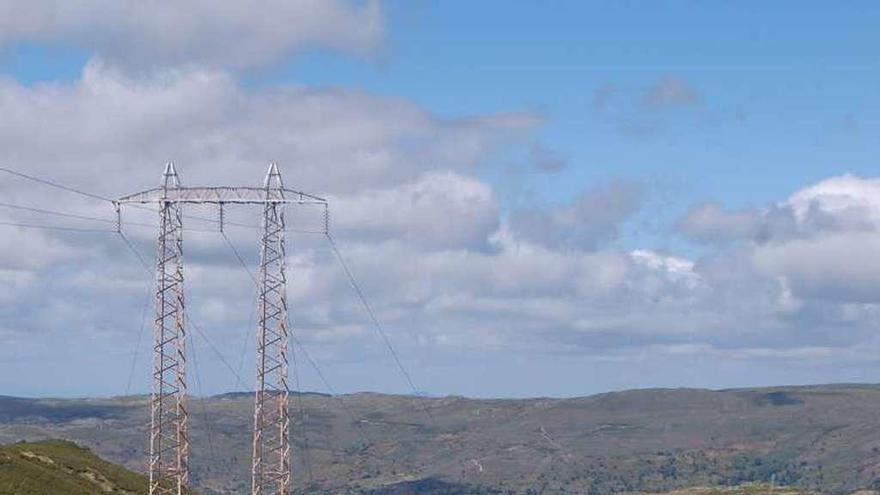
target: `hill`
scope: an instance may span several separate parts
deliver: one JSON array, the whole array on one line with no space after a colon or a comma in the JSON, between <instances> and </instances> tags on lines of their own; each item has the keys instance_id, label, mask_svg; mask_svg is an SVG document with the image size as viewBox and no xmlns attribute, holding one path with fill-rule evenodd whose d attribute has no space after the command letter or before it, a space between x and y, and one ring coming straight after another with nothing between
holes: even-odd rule
<instances>
[{"instance_id":1,"label":"hill","mask_svg":"<svg viewBox=\"0 0 880 495\"><path fill-rule=\"evenodd\" d=\"M0 448L0 495L37 495L54 494L77 495L92 495L98 493L136 495L147 493L147 481L146 477L100 459L88 450L66 441L45 441L30 443L18 443Z\"/></svg>"},{"instance_id":2,"label":"hill","mask_svg":"<svg viewBox=\"0 0 880 495\"><path fill-rule=\"evenodd\" d=\"M654 493L699 486L735 486L747 483L773 483L807 492L841 494L880 488L880 387L867 384L731 390L638 390L567 399L488 400L451 397L426 399L367 393L333 397L307 393L293 399L294 474L298 493L426 494L533 493ZM0 398L0 443L63 437L87 446L95 453L135 471L142 471L146 456L147 398L137 397L71 400ZM247 492L252 410L251 394L229 394L191 402L192 479L201 494Z\"/></svg>"},{"instance_id":3,"label":"hill","mask_svg":"<svg viewBox=\"0 0 880 495\"><path fill-rule=\"evenodd\" d=\"M792 489L776 487L771 485L759 484L749 484L737 487L693 488L664 493L663 495L803 495L803 493ZM877 495L872 492L855 495ZM636 495L662 495L660 494L643 494L633 494Z\"/></svg>"}]
</instances>

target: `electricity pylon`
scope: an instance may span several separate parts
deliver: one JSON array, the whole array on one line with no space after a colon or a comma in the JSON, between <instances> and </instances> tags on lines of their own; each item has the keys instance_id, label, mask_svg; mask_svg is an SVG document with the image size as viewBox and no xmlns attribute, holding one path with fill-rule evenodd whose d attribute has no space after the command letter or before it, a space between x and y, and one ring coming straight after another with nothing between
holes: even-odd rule
<instances>
[{"instance_id":1,"label":"electricity pylon","mask_svg":"<svg viewBox=\"0 0 880 495\"><path fill-rule=\"evenodd\" d=\"M183 288L182 220L180 203L163 199L159 203L160 224L158 237L156 310L152 375L149 474L149 491L151 495L182 494L188 483L188 466L189 444L187 433L187 406L185 310ZM169 191L180 187L179 178L172 163L168 163L163 174L163 198Z\"/></svg>"},{"instance_id":2,"label":"electricity pylon","mask_svg":"<svg viewBox=\"0 0 880 495\"><path fill-rule=\"evenodd\" d=\"M263 187L182 187L173 164L168 163L163 174L163 182L160 187L126 196L115 201L118 213L122 204L158 204L160 219L158 242L156 309L152 382L149 475L149 495L182 495L187 491L189 444L187 433L185 324L186 320L183 289L182 224L182 204L217 204L220 208L220 229L222 233L223 206L229 204L258 204L263 206L260 277L258 281L259 315L257 354L257 372L253 440L252 489L254 495L288 495L292 489L288 373L288 321L286 288L283 208L289 204L320 204L327 208L326 200L305 193L284 188L277 165L271 164Z\"/></svg>"},{"instance_id":3,"label":"electricity pylon","mask_svg":"<svg viewBox=\"0 0 880 495\"><path fill-rule=\"evenodd\" d=\"M268 200L263 207L263 225L258 294L257 388L255 398L252 475L252 495L289 494L291 486L291 469L289 428L288 347L288 316L285 269L284 219L283 204ZM265 180L266 197L270 199L272 190L283 191L283 183L276 165L272 164Z\"/></svg>"}]
</instances>

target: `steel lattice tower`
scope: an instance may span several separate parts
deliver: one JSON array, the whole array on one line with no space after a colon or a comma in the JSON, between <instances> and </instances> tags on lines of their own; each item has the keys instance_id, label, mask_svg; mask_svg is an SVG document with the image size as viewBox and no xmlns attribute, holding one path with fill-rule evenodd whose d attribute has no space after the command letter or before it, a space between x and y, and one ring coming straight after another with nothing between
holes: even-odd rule
<instances>
[{"instance_id":1,"label":"steel lattice tower","mask_svg":"<svg viewBox=\"0 0 880 495\"><path fill-rule=\"evenodd\" d=\"M155 204L159 206L160 226L158 241L155 337L152 379L149 475L150 479L149 495L183 495L187 490L189 443L187 433L187 407L185 326L186 318L183 293L182 204L214 204L220 207L220 232L223 230L223 206L230 205L263 205L263 227L258 292L257 389L255 395L252 476L252 490L255 495L288 495L292 489L288 373L288 318L285 270L284 222L283 209L288 204L318 204L327 209L326 199L284 188L277 165L271 164L262 188L228 186L206 187L181 187L174 165L168 163L163 174L163 184L159 187L120 198L115 203L118 215L117 228L121 228L121 204Z\"/></svg>"},{"instance_id":2,"label":"steel lattice tower","mask_svg":"<svg viewBox=\"0 0 880 495\"><path fill-rule=\"evenodd\" d=\"M180 203L164 200L159 203L160 221L157 256L157 281L152 390L150 402L151 416L149 474L151 495L169 494L178 495L183 493L188 481L188 463L189 445L187 433L186 343L183 283L182 220ZM168 191L180 187L179 178L172 163L168 163L163 174L163 191L166 198Z\"/></svg>"},{"instance_id":3,"label":"steel lattice tower","mask_svg":"<svg viewBox=\"0 0 880 495\"><path fill-rule=\"evenodd\" d=\"M289 494L291 487L291 467L288 372L288 313L286 292L284 224L283 203L268 200L263 207L263 226L258 295L257 389L255 395L252 479L252 494L257 495ZM283 191L283 184L276 165L272 164L265 180L266 200L272 197L271 190Z\"/></svg>"}]
</instances>

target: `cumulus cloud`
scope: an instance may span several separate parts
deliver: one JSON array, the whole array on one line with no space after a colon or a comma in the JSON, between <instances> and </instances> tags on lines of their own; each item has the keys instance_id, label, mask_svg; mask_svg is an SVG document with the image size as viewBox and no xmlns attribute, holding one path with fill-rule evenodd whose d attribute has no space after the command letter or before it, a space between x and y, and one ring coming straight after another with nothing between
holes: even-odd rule
<instances>
[{"instance_id":1,"label":"cumulus cloud","mask_svg":"<svg viewBox=\"0 0 880 495\"><path fill-rule=\"evenodd\" d=\"M852 175L844 175L830 178L796 192L786 201L786 205L791 209L797 221L813 230L874 230L880 227L880 179L872 178L863 178Z\"/></svg>"},{"instance_id":2,"label":"cumulus cloud","mask_svg":"<svg viewBox=\"0 0 880 495\"><path fill-rule=\"evenodd\" d=\"M601 360L638 359L646 353L675 356L736 356L741 359L831 359L854 354L869 341L878 310L880 266L871 261L878 242L880 180L845 176L821 181L771 205L737 211L712 202L693 207L678 224L679 232L710 247L697 259L645 247L610 248L624 224L642 205L645 186L619 179L596 185L559 204L523 208L507 207L483 172L511 145L530 151L534 167L550 172L565 167L565 156L533 143L542 116L516 111L444 119L408 100L344 88L320 89L294 85L244 90L233 71L268 63L311 44L369 56L382 41L382 12L376 2L277 2L239 14L234 7L190 2L154 6L93 0L84 4L40 3L14 7L0 2L0 44L74 42L97 54L75 82L28 86L0 79L0 159L3 164L109 197L155 186L164 161L174 159L185 184L259 184L269 159L280 162L287 185L331 198L331 224L354 271L396 345L430 369L451 354L458 362L481 353L588 357ZM113 232L111 206L4 175L0 181L4 201L102 218L97 222L3 208L1 221L106 229L102 232L36 231L5 226L0 237L0 361L64 356L76 374L113 362L124 370L150 295L150 276ZM382 355L345 276L322 237L291 233L288 261L292 319L299 337L323 359L349 363ZM188 308L225 353L238 353L253 306L253 286L210 221L193 219L217 214L194 206L187 211L185 249ZM680 79L666 78L644 96L645 106L660 108L697 104L701 96ZM125 210L124 233L152 262L155 213ZM259 230L228 226L227 233L252 268L256 263ZM258 226L258 213L230 207L227 218ZM307 213L290 210L290 228L309 230ZM350 378L344 389L374 387L373 378ZM17 373L0 373L0 385L8 389ZM206 351L199 359L204 365L220 367ZM119 392L105 375L102 392ZM213 390L231 386L219 379Z\"/></svg>"},{"instance_id":3,"label":"cumulus cloud","mask_svg":"<svg viewBox=\"0 0 880 495\"><path fill-rule=\"evenodd\" d=\"M193 65L239 69L264 65L307 46L320 46L360 56L369 56L377 50L384 38L384 15L378 1L358 2L343 0L266 0L255 4L244 2L218 2L199 0L144 2L133 1L91 0L75 3L52 0L43 0L23 3L8 0L0 2L0 49L18 43L61 43L77 45L120 67L142 73L152 68Z\"/></svg>"},{"instance_id":4,"label":"cumulus cloud","mask_svg":"<svg viewBox=\"0 0 880 495\"><path fill-rule=\"evenodd\" d=\"M492 190L480 181L451 172L434 172L413 181L393 188L376 190L372 189L337 198L329 198L334 205L334 217L340 220L333 224L334 229L347 235L376 240L404 240L421 246L425 249L446 249L458 247L471 248L485 246L492 234L497 230L499 223L499 205Z\"/></svg>"},{"instance_id":5,"label":"cumulus cloud","mask_svg":"<svg viewBox=\"0 0 880 495\"><path fill-rule=\"evenodd\" d=\"M760 247L753 252L752 256L757 267L769 274L783 277L791 286L794 293L800 296L826 300L871 303L880 301L880 262L873 261L874 255L880 247L880 232L848 232L844 233L830 233L805 239L795 239L782 243Z\"/></svg>"},{"instance_id":6,"label":"cumulus cloud","mask_svg":"<svg viewBox=\"0 0 880 495\"><path fill-rule=\"evenodd\" d=\"M501 146L521 141L526 148L543 118L525 111L442 119L409 101L352 90L287 86L253 91L242 89L230 73L212 69L177 69L136 76L94 59L75 82L25 86L8 79L0 81L0 113L9 117L0 124L0 161L3 165L112 198L156 185L164 161L174 159L184 184L260 184L269 159L279 161L288 186L330 197L333 228L388 322L408 322L404 330L389 329L401 345L439 342L450 332L444 319L422 329L419 298L437 299L430 287L448 287L456 281L446 273L465 275L462 261L495 248L488 246L500 223L500 204L489 184L477 178L478 165L488 163ZM100 232L38 231L2 225L0 300L7 302L0 326L0 360L41 356L53 353L82 357L83 371L107 363L86 359L100 349L105 360L119 359L135 345L151 277L113 232L111 204L78 196L3 174L0 186L5 202L103 219L89 221L1 207L4 222L104 229ZM216 224L195 218L216 218L216 211L192 206L187 209L185 250L188 305L192 318L211 330L212 340L225 349L244 341L253 299L252 283L217 233ZM289 262L291 300L297 304L293 318L306 342L336 346L334 360L358 353L369 331L359 307L352 307L350 289L320 237L292 234ZM155 245L155 212L124 209L123 231L151 265ZM259 230L228 226L227 233L254 270ZM230 207L226 212L228 219L259 226L257 213ZM426 284L418 267L435 252L434 284ZM288 216L292 230L303 229L304 213L292 208ZM301 302L321 295L314 305Z\"/></svg>"},{"instance_id":7,"label":"cumulus cloud","mask_svg":"<svg viewBox=\"0 0 880 495\"><path fill-rule=\"evenodd\" d=\"M725 243L755 236L760 229L761 216L759 212L751 210L737 211L725 211L721 205L715 203L705 203L691 207L677 225L679 231L690 238L701 242L716 243Z\"/></svg>"},{"instance_id":8,"label":"cumulus cloud","mask_svg":"<svg viewBox=\"0 0 880 495\"><path fill-rule=\"evenodd\" d=\"M743 240L762 243L786 241L792 239L819 236L832 232L857 232L876 231L880 226L880 202L877 198L880 191L880 181L847 175L827 179L797 191L784 201L759 208L730 211L715 203L707 203L692 207L677 224L678 231L696 241L720 244Z\"/></svg>"},{"instance_id":9,"label":"cumulus cloud","mask_svg":"<svg viewBox=\"0 0 880 495\"><path fill-rule=\"evenodd\" d=\"M679 223L679 231L697 241L738 246L719 256L747 268L753 279L776 280L796 309L810 311L821 305L825 315L842 314L837 304L875 304L880 296L880 263L873 262L873 254L880 244L880 180L846 175L827 179L799 190L783 201L760 208L730 212L715 204L700 205L691 209ZM804 306L803 300L814 301L813 306Z\"/></svg>"},{"instance_id":10,"label":"cumulus cloud","mask_svg":"<svg viewBox=\"0 0 880 495\"><path fill-rule=\"evenodd\" d=\"M9 118L0 123L0 158L10 163L28 163L34 172L45 172L80 186L84 177L103 177L89 186L109 196L135 184L154 185L162 164L169 159L177 160L184 183L227 181L259 184L267 161L276 160L288 170L287 183L321 193L337 193L413 181L429 170L472 171L475 165L488 157L499 143L526 136L542 122L534 114L513 112L457 119L439 118L406 100L380 97L359 91L338 89L322 90L294 86L256 92L243 91L228 74L212 71L166 71L147 79L130 77L96 62L85 68L82 79L72 84L25 87L11 81L0 81L0 112Z\"/></svg>"},{"instance_id":11,"label":"cumulus cloud","mask_svg":"<svg viewBox=\"0 0 880 495\"><path fill-rule=\"evenodd\" d=\"M550 245L594 249L603 243L614 239L619 233L620 224L637 210L641 203L643 190L641 185L623 180L615 180L608 183L584 191L570 203L544 208L533 208L514 211L510 217L510 228L519 236L533 242Z\"/></svg>"},{"instance_id":12,"label":"cumulus cloud","mask_svg":"<svg viewBox=\"0 0 880 495\"><path fill-rule=\"evenodd\" d=\"M381 249L362 244L350 247L347 256L390 327L405 330L397 335L402 345L455 350L527 350L557 351L574 348L589 353L610 345L638 346L646 340L665 340L683 331L681 322L661 333L648 330L662 320L672 323L688 312L687 306L701 281L687 260L649 251L612 252L561 251L516 240L504 233L493 239L496 249L491 251L444 250L427 252L413 245L399 243L387 244ZM310 269L326 273L322 283L294 291L293 306L308 308L325 308L347 290L344 275L334 270L324 272L316 258ZM371 337L361 315L355 312L335 315L349 325L365 329L360 338ZM324 312L301 324L316 327L318 335L326 332ZM654 306L649 315L632 310Z\"/></svg>"}]
</instances>

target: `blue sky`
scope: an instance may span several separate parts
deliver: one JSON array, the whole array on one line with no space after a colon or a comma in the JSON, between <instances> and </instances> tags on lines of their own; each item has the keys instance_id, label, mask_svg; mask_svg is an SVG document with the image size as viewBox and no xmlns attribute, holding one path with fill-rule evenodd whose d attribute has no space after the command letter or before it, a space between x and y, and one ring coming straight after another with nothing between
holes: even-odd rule
<instances>
[{"instance_id":1,"label":"blue sky","mask_svg":"<svg viewBox=\"0 0 880 495\"><path fill-rule=\"evenodd\" d=\"M665 227L690 204L701 201L721 201L735 208L758 206L784 197L803 185L845 172L873 175L880 133L880 63L871 48L880 42L876 29L880 8L875 2L847 2L847 8L832 9L820 2L716 4L688 1L656 2L556 2L550 8L543 2L397 2L388 2L390 32L388 44L371 64L315 49L287 64L244 76L251 85L298 83L319 86L352 86L387 95L408 97L441 115L456 116L517 109L537 111L548 119L536 138L566 156L570 165L555 177L532 177L525 186L544 202L564 201L576 195L583 184L621 176L658 185L664 198L675 196L675 204L667 205ZM701 97L694 107L667 111L642 109L638 101L658 80L671 75L684 79ZM630 225L630 235L661 248L691 249ZM597 110L597 97L604 87L610 90L606 110ZM650 127L641 137L621 129L628 124ZM516 154L502 158L516 163Z\"/></svg>"},{"instance_id":2,"label":"blue sky","mask_svg":"<svg viewBox=\"0 0 880 495\"><path fill-rule=\"evenodd\" d=\"M757 206L790 193L802 185L838 173L872 174L877 147L880 104L880 64L870 47L877 45L880 8L874 2L847 2L845 8L831 9L821 2L792 2L721 4L687 1L651 2L555 2L551 9L541 2L389 2L385 3L389 33L383 47L368 59L352 58L327 49L305 47L300 54L239 74L248 88L294 84L322 87L353 87L388 96L409 98L441 116L457 117L518 109L538 112L548 120L536 138L568 158L567 170L549 179L536 177L527 184L543 201L563 201L575 195L583 183L620 175L667 184L682 201L721 200L734 207ZM0 66L3 73L27 85L76 79L91 56L88 50L66 43L23 43L6 48ZM638 100L657 80L670 75L683 78L701 96L698 106L668 113L641 109ZM620 129L629 122L653 128L636 137ZM609 91L606 111L597 110L597 98L603 88ZM514 163L519 157L515 154L501 158Z\"/></svg>"},{"instance_id":3,"label":"blue sky","mask_svg":"<svg viewBox=\"0 0 880 495\"><path fill-rule=\"evenodd\" d=\"M73 14L39 1L0 17L0 114L0 163L112 197L153 186L165 159L175 159L185 183L257 181L269 159L278 159L289 184L330 196L340 241L421 387L428 392L491 396L570 395L649 386L715 387L868 380L880 373L871 356L880 346L874 330L880 295L880 263L869 261L880 242L880 62L877 2L712 2L433 2L385 1L269 2L262 11L236 12L236 4L184 2L172 11L92 0ZM145 288L142 272L119 241L9 227L0 247L0 390L21 395L118 394L117 376L127 375ZM297 237L290 260L296 327L340 390L407 391L361 315L325 246ZM246 278L216 236L197 234L190 239L191 309L216 335L218 346L236 354L251 301ZM46 190L0 176L2 201L34 207L44 203ZM221 361L200 347L209 392L234 389ZM59 194L53 209L105 217L107 207ZM0 222L48 222L38 214L0 208ZM152 255L152 231L131 232L144 256ZM245 230L234 239L253 261L256 246ZM304 370L306 388L322 388L317 377ZM62 355L77 363L75 374L58 364ZM134 368L146 377L145 359ZM97 347L106 361L92 359Z\"/></svg>"},{"instance_id":4,"label":"blue sky","mask_svg":"<svg viewBox=\"0 0 880 495\"><path fill-rule=\"evenodd\" d=\"M723 198L735 206L757 205L777 198L808 182L839 172L871 173L877 141L877 111L880 106L880 65L870 47L878 45L877 24L880 8L873 2L848 2L850 8L830 9L821 2L714 4L699 2L555 2L551 9L543 2L486 2L390 2L390 44L374 65L314 52L253 80L263 84L296 82L321 86L349 85L412 99L443 115L464 115L518 108L538 110L550 121L541 138L570 156L571 168L550 184L537 184L545 195L572 196L579 184L618 173L648 179L672 175L689 184L688 196L703 199ZM641 115L636 100L663 76L678 75L703 96L701 106L672 115ZM620 133L613 118L596 114L596 92L605 85L614 86L613 104L619 105L624 118L660 120L658 134L638 141Z\"/></svg>"}]
</instances>

